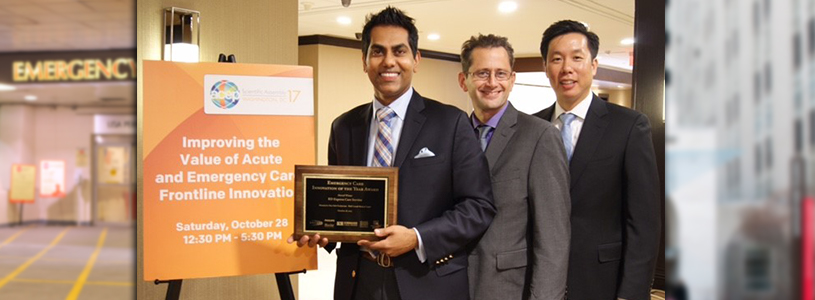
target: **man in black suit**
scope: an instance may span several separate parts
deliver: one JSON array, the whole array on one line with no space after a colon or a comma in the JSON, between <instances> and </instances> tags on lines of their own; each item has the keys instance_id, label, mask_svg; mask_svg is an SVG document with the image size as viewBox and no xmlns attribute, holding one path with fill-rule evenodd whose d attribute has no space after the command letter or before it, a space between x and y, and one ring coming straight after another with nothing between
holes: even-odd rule
<instances>
[{"instance_id":1,"label":"man in black suit","mask_svg":"<svg viewBox=\"0 0 815 300\"><path fill-rule=\"evenodd\" d=\"M534 115L552 122L560 131L570 163L571 184L570 191L572 204L571 221L571 242L567 284L568 299L627 299L631 300L650 299L650 288L657 256L660 233L660 187L655 155L651 138L650 125L646 116L638 112L605 102L591 92L592 81L598 66L597 54L599 46L599 38L581 23L574 21L558 21L544 31L541 46L544 69L557 96L557 103Z\"/></svg>"},{"instance_id":2,"label":"man in black suit","mask_svg":"<svg viewBox=\"0 0 815 300\"><path fill-rule=\"evenodd\" d=\"M361 299L468 299L467 251L488 227L495 213L487 163L465 113L458 109L421 96L411 86L412 75L419 63L418 32L411 18L398 9L389 7L374 15L370 15L363 30L363 66L374 88L374 99L347 112L335 119L332 125L329 143L329 165L386 166L399 167L398 224L375 231L381 240L342 244L338 251L334 298L338 300ZM330 252L334 247L327 239L317 236L303 236L298 242L299 247L307 244L325 246Z\"/></svg>"}]
</instances>

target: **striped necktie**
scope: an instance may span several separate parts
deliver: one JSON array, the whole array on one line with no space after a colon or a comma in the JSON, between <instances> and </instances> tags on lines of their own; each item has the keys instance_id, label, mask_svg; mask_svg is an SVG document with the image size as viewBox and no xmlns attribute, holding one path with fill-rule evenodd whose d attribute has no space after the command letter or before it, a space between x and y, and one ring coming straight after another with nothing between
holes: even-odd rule
<instances>
[{"instance_id":1,"label":"striped necktie","mask_svg":"<svg viewBox=\"0 0 815 300\"><path fill-rule=\"evenodd\" d=\"M374 147L374 155L373 166L378 167L387 167L391 166L393 160L394 148L392 142L391 120L397 115L390 107L383 107L378 109L376 114L378 121L378 132Z\"/></svg>"}]
</instances>

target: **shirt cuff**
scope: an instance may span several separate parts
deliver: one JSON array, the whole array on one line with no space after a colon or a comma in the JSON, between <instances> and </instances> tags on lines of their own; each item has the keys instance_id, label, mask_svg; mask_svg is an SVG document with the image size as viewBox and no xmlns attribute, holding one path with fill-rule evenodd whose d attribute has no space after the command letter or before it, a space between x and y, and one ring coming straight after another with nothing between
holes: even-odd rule
<instances>
[{"instance_id":1,"label":"shirt cuff","mask_svg":"<svg viewBox=\"0 0 815 300\"><path fill-rule=\"evenodd\" d=\"M423 263L426 261L426 257L421 236L418 230L415 227L411 229L413 229L417 236L418 244L417 249L416 247L415 251L420 262Z\"/></svg>"}]
</instances>

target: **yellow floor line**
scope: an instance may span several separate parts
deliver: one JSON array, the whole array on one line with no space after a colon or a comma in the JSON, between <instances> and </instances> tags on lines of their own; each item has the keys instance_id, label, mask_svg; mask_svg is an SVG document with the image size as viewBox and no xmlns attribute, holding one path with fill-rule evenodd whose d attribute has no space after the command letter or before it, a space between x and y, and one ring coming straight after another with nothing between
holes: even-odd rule
<instances>
[{"instance_id":1,"label":"yellow floor line","mask_svg":"<svg viewBox=\"0 0 815 300\"><path fill-rule=\"evenodd\" d=\"M106 236L108 229L104 228L100 236L96 246L95 250L89 259L85 267L80 275L77 279L72 289L69 294L66 298L66 300L76 300L86 282L92 268L95 263L100 251L103 247Z\"/></svg>"},{"instance_id":2,"label":"yellow floor line","mask_svg":"<svg viewBox=\"0 0 815 300\"><path fill-rule=\"evenodd\" d=\"M29 279L18 278L11 280L14 282L38 283L55 284L73 284L76 282L73 280L53 280L33 279ZM89 281L84 284L89 285L93 285L114 286L132 286L135 284L131 282L100 281Z\"/></svg>"},{"instance_id":3,"label":"yellow floor line","mask_svg":"<svg viewBox=\"0 0 815 300\"><path fill-rule=\"evenodd\" d=\"M4 287L7 283L28 268L32 264L46 253L58 243L64 236L71 227L68 227L63 230L47 247L42 250L36 255L28 260L12 272L3 278L0 282L0 288Z\"/></svg>"},{"instance_id":4,"label":"yellow floor line","mask_svg":"<svg viewBox=\"0 0 815 300\"><path fill-rule=\"evenodd\" d=\"M32 227L26 227L19 231L14 234L5 240L1 243L0 244L0 248L8 244L14 240L23 233L31 228Z\"/></svg>"},{"instance_id":5,"label":"yellow floor line","mask_svg":"<svg viewBox=\"0 0 815 300\"><path fill-rule=\"evenodd\" d=\"M56 280L36 279L32 279L16 278L11 281L17 282L36 283L61 284L72 284L75 282L72 280Z\"/></svg>"},{"instance_id":6,"label":"yellow floor line","mask_svg":"<svg viewBox=\"0 0 815 300\"><path fill-rule=\"evenodd\" d=\"M102 281L92 282L90 281L85 284L90 285L98 285L117 286L134 286L134 282L118 282Z\"/></svg>"},{"instance_id":7,"label":"yellow floor line","mask_svg":"<svg viewBox=\"0 0 815 300\"><path fill-rule=\"evenodd\" d=\"M96 263L107 265L132 265L134 260L124 260L118 259L120 260L101 260ZM86 262L86 259L59 258L41 258L40 261L49 262ZM0 255L0 260L5 259L15 259L20 260L27 259L29 256L15 255Z\"/></svg>"}]
</instances>

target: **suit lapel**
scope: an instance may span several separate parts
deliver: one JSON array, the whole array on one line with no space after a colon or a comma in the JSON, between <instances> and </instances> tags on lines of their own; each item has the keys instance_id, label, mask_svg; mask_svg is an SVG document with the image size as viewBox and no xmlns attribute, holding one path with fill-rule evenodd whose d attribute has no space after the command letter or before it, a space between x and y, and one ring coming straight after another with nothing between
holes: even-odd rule
<instances>
[{"instance_id":1,"label":"suit lapel","mask_svg":"<svg viewBox=\"0 0 815 300\"><path fill-rule=\"evenodd\" d=\"M353 156L351 163L352 165L361 166L367 166L367 149L371 119L373 115L372 111L373 103L366 105L366 108L361 110L357 118L357 121L351 129L351 133L352 149L351 153Z\"/></svg>"},{"instance_id":2,"label":"suit lapel","mask_svg":"<svg viewBox=\"0 0 815 300\"><path fill-rule=\"evenodd\" d=\"M495 165L514 134L516 130L516 127L518 112L510 103L507 103L507 107L497 126L488 146L485 153L489 163L491 171L495 169Z\"/></svg>"},{"instance_id":3,"label":"suit lapel","mask_svg":"<svg viewBox=\"0 0 815 300\"><path fill-rule=\"evenodd\" d=\"M552 122L552 116L554 112L556 103L555 101L555 104L554 104L547 108L534 114L534 115L547 121L548 122Z\"/></svg>"},{"instance_id":4,"label":"suit lapel","mask_svg":"<svg viewBox=\"0 0 815 300\"><path fill-rule=\"evenodd\" d=\"M425 107L424 98L422 97L414 89L414 91L409 104L401 132L399 144L397 148L395 159L393 166L397 167L401 166L408 155L416 138L417 138L422 128L426 118L422 113Z\"/></svg>"},{"instance_id":5,"label":"suit lapel","mask_svg":"<svg viewBox=\"0 0 815 300\"><path fill-rule=\"evenodd\" d=\"M595 152L603 136L609 122L607 117L608 109L605 102L594 95L585 120L580 133L578 139L570 164L571 186L575 186L582 173Z\"/></svg>"}]
</instances>

